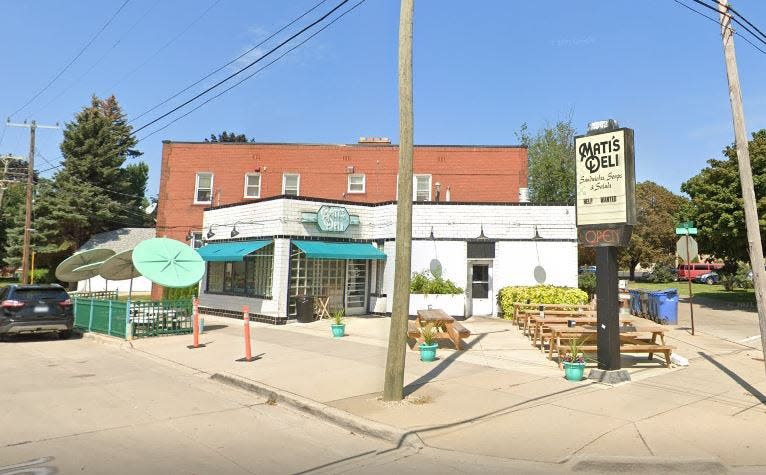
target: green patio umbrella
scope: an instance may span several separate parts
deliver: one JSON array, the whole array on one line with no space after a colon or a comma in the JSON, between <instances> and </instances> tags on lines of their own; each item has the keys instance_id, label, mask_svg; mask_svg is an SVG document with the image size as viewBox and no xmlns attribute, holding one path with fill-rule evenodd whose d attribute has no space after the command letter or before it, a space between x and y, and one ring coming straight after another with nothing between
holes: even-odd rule
<instances>
[{"instance_id":1,"label":"green patio umbrella","mask_svg":"<svg viewBox=\"0 0 766 475\"><path fill-rule=\"evenodd\" d=\"M103 278L111 280L125 280L130 279L129 292L129 300L132 295L132 288L133 278L141 276L141 274L136 268L133 263L132 258L133 248L114 255L101 264L99 272Z\"/></svg>"},{"instance_id":2,"label":"green patio umbrella","mask_svg":"<svg viewBox=\"0 0 766 475\"><path fill-rule=\"evenodd\" d=\"M116 253L112 249L98 248L77 253L60 263L55 270L55 275L57 279L65 282L76 282L89 279L99 274L98 267L92 268L89 266L95 263L99 264Z\"/></svg>"},{"instance_id":3,"label":"green patio umbrella","mask_svg":"<svg viewBox=\"0 0 766 475\"><path fill-rule=\"evenodd\" d=\"M154 283L171 288L178 288L187 287L199 282L203 277L205 270L205 265L200 255L191 247L179 241L166 238L154 238L143 241L133 249L132 256L132 261L136 269L145 277Z\"/></svg>"}]
</instances>

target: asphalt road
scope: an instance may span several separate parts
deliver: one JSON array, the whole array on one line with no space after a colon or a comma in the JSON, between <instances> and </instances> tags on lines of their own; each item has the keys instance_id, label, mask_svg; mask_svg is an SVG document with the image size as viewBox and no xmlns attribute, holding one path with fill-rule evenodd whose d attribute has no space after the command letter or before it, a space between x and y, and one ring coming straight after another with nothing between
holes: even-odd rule
<instances>
[{"instance_id":1,"label":"asphalt road","mask_svg":"<svg viewBox=\"0 0 766 475\"><path fill-rule=\"evenodd\" d=\"M460 453L429 449L397 448L377 439L364 437L279 405L270 404L250 393L211 381L206 374L86 339L66 340L38 336L17 338L0 346L0 474L138 473L257 474L286 473L508 473L543 473L558 468L519 463L511 467L508 460L486 459Z\"/></svg>"}]
</instances>

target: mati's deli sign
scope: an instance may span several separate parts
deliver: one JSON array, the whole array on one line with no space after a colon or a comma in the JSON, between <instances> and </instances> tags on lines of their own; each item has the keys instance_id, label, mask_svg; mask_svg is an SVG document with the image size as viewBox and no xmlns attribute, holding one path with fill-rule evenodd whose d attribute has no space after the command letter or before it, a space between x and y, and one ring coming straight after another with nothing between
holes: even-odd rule
<instances>
[{"instance_id":1,"label":"mati's deli sign","mask_svg":"<svg viewBox=\"0 0 766 475\"><path fill-rule=\"evenodd\" d=\"M623 128L592 135L575 137L576 167L576 217L578 226L613 224L622 224L631 225L635 224L635 184L633 130Z\"/></svg>"}]
</instances>

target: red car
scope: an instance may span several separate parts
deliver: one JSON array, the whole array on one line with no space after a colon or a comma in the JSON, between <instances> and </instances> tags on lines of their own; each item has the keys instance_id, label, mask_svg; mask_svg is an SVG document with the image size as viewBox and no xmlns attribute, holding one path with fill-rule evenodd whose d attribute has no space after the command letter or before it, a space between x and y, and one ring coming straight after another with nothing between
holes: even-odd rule
<instances>
[{"instance_id":1,"label":"red car","mask_svg":"<svg viewBox=\"0 0 766 475\"><path fill-rule=\"evenodd\" d=\"M683 264L678 266L678 280L686 280L690 279L693 280L702 275L717 271L723 268L723 263L694 263L692 264Z\"/></svg>"}]
</instances>

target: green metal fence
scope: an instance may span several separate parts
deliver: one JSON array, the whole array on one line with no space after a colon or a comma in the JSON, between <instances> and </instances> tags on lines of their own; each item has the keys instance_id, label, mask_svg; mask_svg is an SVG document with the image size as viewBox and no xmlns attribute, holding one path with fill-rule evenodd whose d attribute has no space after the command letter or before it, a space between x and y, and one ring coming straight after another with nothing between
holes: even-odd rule
<instances>
[{"instance_id":1,"label":"green metal fence","mask_svg":"<svg viewBox=\"0 0 766 475\"><path fill-rule=\"evenodd\" d=\"M192 299L178 300L146 301L131 302L131 319L133 327L133 336L137 338L164 335L183 334L192 333L193 328L192 315Z\"/></svg>"},{"instance_id":2,"label":"green metal fence","mask_svg":"<svg viewBox=\"0 0 766 475\"><path fill-rule=\"evenodd\" d=\"M117 290L112 291L88 291L68 292L71 298L95 299L104 300L118 300L119 295Z\"/></svg>"},{"instance_id":3,"label":"green metal fence","mask_svg":"<svg viewBox=\"0 0 766 475\"><path fill-rule=\"evenodd\" d=\"M74 298L75 327L82 330L126 338L127 318L128 312L128 302L124 302L113 300L88 299Z\"/></svg>"},{"instance_id":4,"label":"green metal fence","mask_svg":"<svg viewBox=\"0 0 766 475\"><path fill-rule=\"evenodd\" d=\"M135 302L110 300L74 298L75 327L82 330L124 338L129 337L134 338L191 333L193 328L192 319L192 299L184 300L140 301Z\"/></svg>"}]
</instances>

